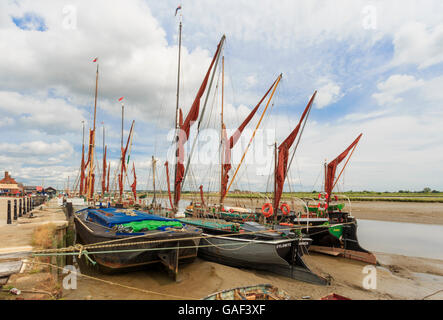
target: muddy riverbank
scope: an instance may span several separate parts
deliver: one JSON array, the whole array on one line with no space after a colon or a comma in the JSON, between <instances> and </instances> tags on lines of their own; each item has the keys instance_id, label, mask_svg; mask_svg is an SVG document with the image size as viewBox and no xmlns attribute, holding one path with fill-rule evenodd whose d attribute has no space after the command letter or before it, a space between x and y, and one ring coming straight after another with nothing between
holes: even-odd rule
<instances>
[{"instance_id":1,"label":"muddy riverbank","mask_svg":"<svg viewBox=\"0 0 443 320\"><path fill-rule=\"evenodd\" d=\"M312 299L318 299L333 292L355 299L421 299L443 287L443 261L430 259L414 258L389 254L377 253L377 259L381 262L377 269L377 288L373 290L364 289L363 284L365 264L359 262L317 254L311 254L306 260L312 268L332 278L331 286L321 286L309 284L270 273L234 268L198 259L192 263L180 267L180 279L177 283L170 279L161 267L152 267L143 271L134 272L126 274L104 275L91 270L82 269L86 274L107 281L107 283L80 277L75 290L64 290L63 299L200 299L214 292L235 287L265 283L269 283L284 289L296 300L308 296ZM443 294L438 294L427 299L443 299ZM128 287L121 287L115 284L121 284ZM127 288L132 287L140 290Z\"/></svg>"}]
</instances>

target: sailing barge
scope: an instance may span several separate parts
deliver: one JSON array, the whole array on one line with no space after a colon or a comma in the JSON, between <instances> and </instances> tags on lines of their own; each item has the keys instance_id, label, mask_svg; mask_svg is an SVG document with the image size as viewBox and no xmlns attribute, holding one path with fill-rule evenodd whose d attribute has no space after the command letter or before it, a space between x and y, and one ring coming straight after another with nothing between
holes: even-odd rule
<instances>
[{"instance_id":1,"label":"sailing barge","mask_svg":"<svg viewBox=\"0 0 443 320\"><path fill-rule=\"evenodd\" d=\"M311 98L302 115L298 124L287 138L281 143L279 147L275 146L274 194L273 203L265 203L259 212L255 209L233 208L224 207L223 201L236 175L238 167L228 188L229 172L231 168L230 153L241 133L256 111L255 108L230 139L228 143L224 143L225 148L224 162L222 168L221 191L221 203L218 208L214 208L212 215L231 221L240 222L251 221L259 221L278 230L292 228L300 231L313 240L309 250L362 261L376 265L375 255L360 246L357 236L357 220L349 213L343 212L344 204L338 202L338 196L331 197L332 192L350 157L336 179L335 175L337 167L348 155L352 149L351 155L357 145L362 134L342 153L327 165L325 172L325 192L320 194L319 201L315 207L307 205L305 214L295 213L291 210L288 204L280 201L284 185L292 160L301 137L300 130L303 130L317 92L315 92ZM291 159L289 159L289 150L294 143L298 134L299 136ZM189 208L186 212L189 216L194 214L193 209Z\"/></svg>"},{"instance_id":2,"label":"sailing barge","mask_svg":"<svg viewBox=\"0 0 443 320\"><path fill-rule=\"evenodd\" d=\"M77 241L85 245L89 253L93 255L101 270L107 272L130 270L154 263L163 263L175 279L177 276L179 262L192 261L197 255L200 238L202 232L199 228L187 225L177 220L160 217L136 210L119 208L86 208L73 215L77 234Z\"/></svg>"},{"instance_id":3,"label":"sailing barge","mask_svg":"<svg viewBox=\"0 0 443 320\"><path fill-rule=\"evenodd\" d=\"M236 224L217 219L199 218L195 217L179 219L183 223L197 227L203 230L202 238L199 247L199 256L208 260L231 266L265 270L296 279L317 284L327 285L328 281L310 270L303 260L303 254L307 252L312 240L291 232L286 233L269 229L257 223ZM188 139L190 130L193 123L197 122L197 137L214 76L220 58L225 36L223 36L220 41L201 85L186 118L183 117L178 101L179 93L177 88L176 147L176 159L174 177L174 195L172 199L169 184L169 171L168 162L165 163L169 200L172 209L168 214L176 215L178 210L182 187L187 174L191 156L194 149L196 138L192 147L185 170L184 161L184 146ZM280 74L255 109L256 112L261 103L266 97L271 92L266 108L268 108L273 95L281 78ZM200 101L205 91L207 91L205 102L200 113ZM158 215L163 213L154 210Z\"/></svg>"},{"instance_id":4,"label":"sailing barge","mask_svg":"<svg viewBox=\"0 0 443 320\"><path fill-rule=\"evenodd\" d=\"M313 272L306 264L303 259L303 255L308 252L312 239L294 233L273 230L255 222L246 222L242 224L230 223L220 219L205 219L185 218L179 220L202 229L203 233L198 254L204 259L233 267L237 267L267 271L294 279L321 285L325 285L329 283L327 279Z\"/></svg>"}]
</instances>

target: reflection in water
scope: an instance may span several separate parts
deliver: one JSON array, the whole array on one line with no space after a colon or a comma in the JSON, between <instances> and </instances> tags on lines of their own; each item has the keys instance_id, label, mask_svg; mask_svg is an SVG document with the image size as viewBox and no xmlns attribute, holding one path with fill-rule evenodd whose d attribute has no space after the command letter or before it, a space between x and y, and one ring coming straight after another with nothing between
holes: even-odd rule
<instances>
[{"instance_id":1,"label":"reflection in water","mask_svg":"<svg viewBox=\"0 0 443 320\"><path fill-rule=\"evenodd\" d=\"M361 245L368 250L378 252L382 252L410 256L437 259L443 259L443 227L442 225L434 225L410 223L390 222L358 219L358 237Z\"/></svg>"}]
</instances>

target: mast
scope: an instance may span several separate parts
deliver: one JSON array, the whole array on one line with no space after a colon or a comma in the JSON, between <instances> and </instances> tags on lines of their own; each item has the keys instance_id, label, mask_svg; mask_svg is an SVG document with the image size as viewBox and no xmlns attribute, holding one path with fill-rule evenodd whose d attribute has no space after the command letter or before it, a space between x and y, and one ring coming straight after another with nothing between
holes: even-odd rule
<instances>
[{"instance_id":1,"label":"mast","mask_svg":"<svg viewBox=\"0 0 443 320\"><path fill-rule=\"evenodd\" d=\"M175 122L176 136L175 134L176 149L177 151L177 147L179 138L180 123L179 122L179 100L180 78L181 56L181 41L182 27L182 23L180 20L179 27L179 39L178 62L177 79L176 100L176 113ZM177 179L177 174L178 158L177 156L176 162L174 166L174 179ZM175 195L177 191L176 189L176 185L174 182L174 198L175 200ZM175 207L175 205L173 209L177 209Z\"/></svg>"},{"instance_id":2,"label":"mast","mask_svg":"<svg viewBox=\"0 0 443 320\"><path fill-rule=\"evenodd\" d=\"M275 197L277 190L277 182L276 173L278 169L278 159L277 148L277 144L278 143L274 142L274 181L274 214L275 218L277 215L278 203L276 203L275 198Z\"/></svg>"},{"instance_id":3,"label":"mast","mask_svg":"<svg viewBox=\"0 0 443 320\"><path fill-rule=\"evenodd\" d=\"M194 153L194 151L200 130L200 126L204 115L212 86L215 74L215 71L217 68L220 56L220 53L223 47L224 42L226 37L223 35L220 41L214 67L213 70L211 78L206 95L202 110L199 119L197 126L197 131L196 136L193 142L191 150L188 156L188 158L186 164L186 168L183 177L182 186L184 185L193 153Z\"/></svg>"},{"instance_id":4,"label":"mast","mask_svg":"<svg viewBox=\"0 0 443 320\"><path fill-rule=\"evenodd\" d=\"M175 123L176 129L179 129L178 116L179 118L179 99L180 81L180 77L181 57L181 41L182 27L182 23L180 20L179 27L179 38L178 63L177 78L176 97L176 114Z\"/></svg>"},{"instance_id":5,"label":"mast","mask_svg":"<svg viewBox=\"0 0 443 320\"><path fill-rule=\"evenodd\" d=\"M98 91L98 82L99 66L98 62L97 62L96 77L95 95L94 104L94 113L92 135L90 140L90 144L89 148L90 152L90 160L89 164L88 181L89 181L88 186L88 202L93 200L93 196L94 170L94 156L95 140L96 118L97 97ZM96 58L95 61L96 61L98 60Z\"/></svg>"},{"instance_id":6,"label":"mast","mask_svg":"<svg viewBox=\"0 0 443 320\"><path fill-rule=\"evenodd\" d=\"M124 157L123 141L124 129L124 103L121 99L120 101L122 102L121 113L122 116L121 117L122 120L121 125L121 172L119 176L119 191L120 197L119 199L121 203L122 201L122 195L124 187L124 179L123 175Z\"/></svg>"},{"instance_id":7,"label":"mast","mask_svg":"<svg viewBox=\"0 0 443 320\"><path fill-rule=\"evenodd\" d=\"M156 164L156 161L153 155L152 157L152 162L153 178L153 189L154 193L152 202L155 206L156 202L156 186L155 182L156 174L155 168Z\"/></svg>"},{"instance_id":8,"label":"mast","mask_svg":"<svg viewBox=\"0 0 443 320\"><path fill-rule=\"evenodd\" d=\"M85 132L85 128L84 121L82 121L82 157L81 164L80 183L79 194L81 197L84 193L85 179L85 169L84 154L85 144L84 140Z\"/></svg>"},{"instance_id":9,"label":"mast","mask_svg":"<svg viewBox=\"0 0 443 320\"><path fill-rule=\"evenodd\" d=\"M121 148L123 148L123 140L124 124L124 104L122 101L122 116L121 131Z\"/></svg>"},{"instance_id":10,"label":"mast","mask_svg":"<svg viewBox=\"0 0 443 320\"><path fill-rule=\"evenodd\" d=\"M184 121L183 119L181 109L179 109L179 130L177 131L176 156L174 187L174 210L177 210L179 199L180 201L181 190L189 167L190 159L192 155L198 135L200 125L207 103L215 72L213 72L217 66L220 55L220 51L226 36L223 35L218 45L209 67L197 93L193 103ZM184 165L184 145L188 139L190 133L190 129L194 122L199 118L200 110L200 101L205 91L207 91L206 98L202 110L197 128L197 135L187 162L186 171ZM212 77L208 89L206 89L212 71Z\"/></svg>"},{"instance_id":11,"label":"mast","mask_svg":"<svg viewBox=\"0 0 443 320\"><path fill-rule=\"evenodd\" d=\"M102 122L103 128L103 148L102 152L103 156L103 165L102 184L102 197L104 200L104 196L106 189L106 173L107 169L106 154L107 149L105 145L105 131L104 122Z\"/></svg>"},{"instance_id":12,"label":"mast","mask_svg":"<svg viewBox=\"0 0 443 320\"><path fill-rule=\"evenodd\" d=\"M221 143L220 152L220 208L221 210L222 201L223 179L224 172L223 169L224 164L223 162L224 148L223 129L224 123L223 119L224 113L224 56L222 56L222 84L221 105L221 117L220 138L220 145Z\"/></svg>"}]
</instances>

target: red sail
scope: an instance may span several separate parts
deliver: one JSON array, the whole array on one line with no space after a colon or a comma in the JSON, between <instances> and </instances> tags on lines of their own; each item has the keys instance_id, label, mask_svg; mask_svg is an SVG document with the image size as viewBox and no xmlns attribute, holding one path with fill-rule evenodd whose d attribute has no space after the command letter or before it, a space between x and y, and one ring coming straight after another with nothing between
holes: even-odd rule
<instances>
[{"instance_id":1,"label":"red sail","mask_svg":"<svg viewBox=\"0 0 443 320\"><path fill-rule=\"evenodd\" d=\"M289 150L296 138L300 129L302 123L308 111L311 107L315 98L317 91L315 91L304 111L301 117L299 122L292 132L286 139L278 148L278 157L277 170L275 173L276 184L276 188L274 196L274 210L277 209L280 201L287 172L288 159L289 155Z\"/></svg>"},{"instance_id":2,"label":"red sail","mask_svg":"<svg viewBox=\"0 0 443 320\"><path fill-rule=\"evenodd\" d=\"M120 197L122 197L123 187L123 182L121 174L118 174L118 180L120 193Z\"/></svg>"},{"instance_id":3,"label":"red sail","mask_svg":"<svg viewBox=\"0 0 443 320\"><path fill-rule=\"evenodd\" d=\"M177 206L180 199L181 191L181 182L183 181L184 171L184 143L188 140L190 128L193 122L194 122L198 119L200 103L200 100L203 95L206 88L209 77L213 66L220 50L223 39L219 43L215 54L212 60L205 77L198 91L194 101L186 118L183 123L180 123L180 128L178 136L177 148L176 153L177 163L175 181L175 185L174 204Z\"/></svg>"},{"instance_id":4,"label":"red sail","mask_svg":"<svg viewBox=\"0 0 443 320\"><path fill-rule=\"evenodd\" d=\"M170 185L169 172L168 161L165 162L166 172L167 180L168 194L171 207L172 210L173 207L172 198L171 196Z\"/></svg>"},{"instance_id":5,"label":"red sail","mask_svg":"<svg viewBox=\"0 0 443 320\"><path fill-rule=\"evenodd\" d=\"M359 141L362 135L363 134L360 134L349 147L336 158L328 164L325 182L325 191L327 194L329 199L335 182L334 181L335 177L336 169L339 163L343 161L347 156L349 152Z\"/></svg>"},{"instance_id":6,"label":"red sail","mask_svg":"<svg viewBox=\"0 0 443 320\"><path fill-rule=\"evenodd\" d=\"M107 164L106 160L107 148L105 145L105 149L103 159L103 167L102 184L102 194L104 197L104 195L106 191L106 176Z\"/></svg>"},{"instance_id":7,"label":"red sail","mask_svg":"<svg viewBox=\"0 0 443 320\"><path fill-rule=\"evenodd\" d=\"M130 129L127 141L125 148L122 148L121 153L121 172L119 176L120 197L121 198L123 193L124 181L124 175L126 172L126 162L125 164L126 155L128 148L132 132L134 124L135 121L133 121Z\"/></svg>"},{"instance_id":8,"label":"red sail","mask_svg":"<svg viewBox=\"0 0 443 320\"><path fill-rule=\"evenodd\" d=\"M89 129L89 141L88 156L87 161L85 165L85 168L88 167L90 161L92 149L93 141L92 142L93 138L93 134L94 130Z\"/></svg>"},{"instance_id":9,"label":"red sail","mask_svg":"<svg viewBox=\"0 0 443 320\"><path fill-rule=\"evenodd\" d=\"M271 86L255 107L248 116L230 138L229 141L229 145L226 144L226 139L223 135L224 146L224 154L223 171L222 180L221 187L222 185L221 196L222 200L225 197L229 178L229 172L231 168L231 150L234 146L240 137L244 129L248 124L251 120L257 111L259 107L274 86L277 80L271 85ZM225 131L222 134L225 135ZM223 126L224 131L225 129Z\"/></svg>"},{"instance_id":10,"label":"red sail","mask_svg":"<svg viewBox=\"0 0 443 320\"><path fill-rule=\"evenodd\" d=\"M107 181L106 192L109 192L109 188L110 176L110 163L109 161L108 168L107 177Z\"/></svg>"},{"instance_id":11,"label":"red sail","mask_svg":"<svg viewBox=\"0 0 443 320\"><path fill-rule=\"evenodd\" d=\"M203 187L201 184L199 188L200 190L200 194L202 205L205 206L203 191Z\"/></svg>"},{"instance_id":12,"label":"red sail","mask_svg":"<svg viewBox=\"0 0 443 320\"><path fill-rule=\"evenodd\" d=\"M137 180L136 178L135 165L133 162L133 170L134 180L131 186L131 189L133 193L134 199L135 202L137 200L136 187Z\"/></svg>"}]
</instances>

